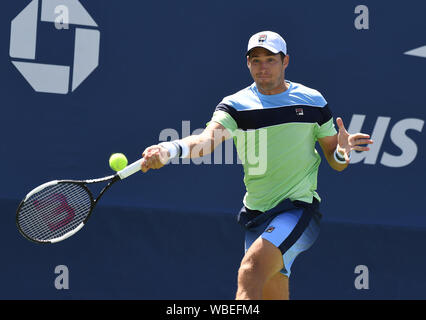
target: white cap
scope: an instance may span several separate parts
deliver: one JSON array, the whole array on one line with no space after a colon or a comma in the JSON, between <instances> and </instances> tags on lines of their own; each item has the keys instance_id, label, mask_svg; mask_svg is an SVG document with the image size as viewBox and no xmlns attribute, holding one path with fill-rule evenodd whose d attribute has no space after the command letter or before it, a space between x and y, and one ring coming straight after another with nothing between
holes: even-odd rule
<instances>
[{"instance_id":1,"label":"white cap","mask_svg":"<svg viewBox=\"0 0 426 320\"><path fill-rule=\"evenodd\" d=\"M255 34L251 37L248 43L247 55L252 48L258 47L262 47L276 54L282 51L286 56L287 52L287 46L285 40L278 34L274 32L270 31L264 31Z\"/></svg>"}]
</instances>

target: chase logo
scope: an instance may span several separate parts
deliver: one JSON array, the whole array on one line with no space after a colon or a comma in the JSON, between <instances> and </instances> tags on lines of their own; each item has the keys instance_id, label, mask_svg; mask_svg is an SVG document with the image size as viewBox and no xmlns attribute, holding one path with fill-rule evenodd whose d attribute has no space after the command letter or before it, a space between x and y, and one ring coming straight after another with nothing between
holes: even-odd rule
<instances>
[{"instance_id":1,"label":"chase logo","mask_svg":"<svg viewBox=\"0 0 426 320\"><path fill-rule=\"evenodd\" d=\"M36 92L66 94L77 89L80 85L97 67L99 63L100 33L96 23L78 0L34 0L13 19L11 24L10 57L13 58L12 63ZM64 65L46 64L37 62L37 34L39 21L51 23L53 28L60 29L68 29L70 25L78 25L75 29L75 39L72 65Z\"/></svg>"}]
</instances>

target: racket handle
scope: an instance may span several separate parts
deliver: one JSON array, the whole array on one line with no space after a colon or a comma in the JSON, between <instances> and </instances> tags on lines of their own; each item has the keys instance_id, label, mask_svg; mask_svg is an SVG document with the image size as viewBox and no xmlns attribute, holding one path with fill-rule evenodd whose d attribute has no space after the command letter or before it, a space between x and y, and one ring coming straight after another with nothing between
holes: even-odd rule
<instances>
[{"instance_id":1,"label":"racket handle","mask_svg":"<svg viewBox=\"0 0 426 320\"><path fill-rule=\"evenodd\" d=\"M138 160L129 165L125 168L117 173L121 180L122 180L135 173L141 170L141 166L143 158L142 158Z\"/></svg>"}]
</instances>

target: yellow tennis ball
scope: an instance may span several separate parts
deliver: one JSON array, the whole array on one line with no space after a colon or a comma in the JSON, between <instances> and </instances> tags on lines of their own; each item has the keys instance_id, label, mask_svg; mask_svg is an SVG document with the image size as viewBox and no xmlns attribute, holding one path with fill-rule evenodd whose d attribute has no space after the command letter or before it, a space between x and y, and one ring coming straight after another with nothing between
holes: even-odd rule
<instances>
[{"instance_id":1,"label":"yellow tennis ball","mask_svg":"<svg viewBox=\"0 0 426 320\"><path fill-rule=\"evenodd\" d=\"M115 171L119 171L123 170L127 165L128 163L128 161L125 155L121 153L115 153L111 155L109 159L109 164L112 170L113 169Z\"/></svg>"}]
</instances>

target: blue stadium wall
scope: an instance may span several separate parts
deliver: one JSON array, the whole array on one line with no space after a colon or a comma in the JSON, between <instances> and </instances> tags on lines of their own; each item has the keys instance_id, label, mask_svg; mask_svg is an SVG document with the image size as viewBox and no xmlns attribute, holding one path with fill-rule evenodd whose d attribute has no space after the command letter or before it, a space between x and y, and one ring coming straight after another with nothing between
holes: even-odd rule
<instances>
[{"instance_id":1,"label":"blue stadium wall","mask_svg":"<svg viewBox=\"0 0 426 320\"><path fill-rule=\"evenodd\" d=\"M421 1L255 1L117 1L83 0L79 1L97 24L100 35L99 65L77 89L64 94L36 92L11 61L69 66L73 66L76 25L58 31L53 23L38 21L35 60L16 59L11 56L11 22L32 0L6 0L0 11L0 71L1 112L0 249L0 299L234 299L237 271L243 252L243 230L236 224L235 215L241 206L244 193L242 166L234 159L233 164L170 164L161 170L137 174L114 186L105 196L86 226L74 237L54 245L37 245L26 240L18 233L15 223L15 212L20 200L37 185L59 178L82 179L109 175L108 158L112 152L124 152L131 162L137 159L146 147L157 142L169 131L183 137L204 126L223 97L252 84L244 57L247 41L251 34L263 30L274 30L286 38L291 61L286 75L288 79L317 89L325 96L335 117L341 116L349 130L370 133L376 142L369 154L355 154L348 169L340 173L332 170L323 159L320 168L318 186L324 216L320 236L314 246L299 257L293 265L290 291L292 299L426 299L426 263L424 246L426 242L425 181L424 122L426 110L426 3ZM69 272L69 289L57 290L54 285L57 265L67 265ZM357 266L368 267L368 289L357 289ZM34 5L48 5L49 0L41 0Z\"/></svg>"}]
</instances>

